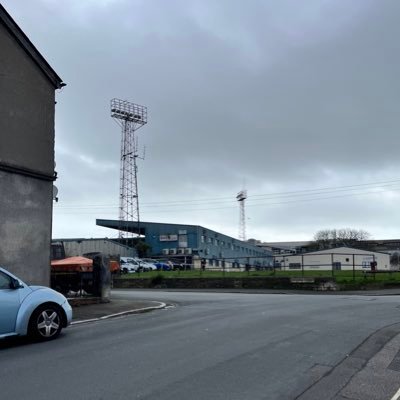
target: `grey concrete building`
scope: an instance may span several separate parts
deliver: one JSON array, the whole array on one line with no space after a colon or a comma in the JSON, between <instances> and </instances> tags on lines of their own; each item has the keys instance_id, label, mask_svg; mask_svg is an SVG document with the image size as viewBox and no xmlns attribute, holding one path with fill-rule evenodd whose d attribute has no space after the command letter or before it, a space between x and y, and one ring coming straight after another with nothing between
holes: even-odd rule
<instances>
[{"instance_id":1,"label":"grey concrete building","mask_svg":"<svg viewBox=\"0 0 400 400\"><path fill-rule=\"evenodd\" d=\"M61 79L42 56L4 8L0 4L0 191L0 264L30 283L48 285L50 280L50 249L52 220L53 182L56 176L54 169L54 138L55 90L65 86Z\"/></svg>"}]
</instances>

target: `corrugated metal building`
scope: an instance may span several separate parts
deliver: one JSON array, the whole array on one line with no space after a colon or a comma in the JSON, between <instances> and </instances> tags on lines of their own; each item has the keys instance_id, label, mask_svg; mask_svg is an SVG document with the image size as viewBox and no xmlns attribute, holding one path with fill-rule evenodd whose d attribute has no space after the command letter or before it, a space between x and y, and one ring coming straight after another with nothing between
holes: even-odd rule
<instances>
[{"instance_id":1,"label":"corrugated metal building","mask_svg":"<svg viewBox=\"0 0 400 400\"><path fill-rule=\"evenodd\" d=\"M82 256L88 253L100 252L108 256L131 257L136 257L137 253L135 249L116 242L110 239L104 238L87 239L79 238L74 239L54 239L52 242L52 259L62 259L66 257Z\"/></svg>"}]
</instances>

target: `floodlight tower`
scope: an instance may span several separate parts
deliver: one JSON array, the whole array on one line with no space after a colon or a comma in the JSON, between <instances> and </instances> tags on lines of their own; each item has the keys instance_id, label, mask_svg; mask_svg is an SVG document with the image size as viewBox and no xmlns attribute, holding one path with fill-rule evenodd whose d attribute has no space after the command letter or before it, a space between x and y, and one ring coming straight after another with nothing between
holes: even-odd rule
<instances>
[{"instance_id":1,"label":"floodlight tower","mask_svg":"<svg viewBox=\"0 0 400 400\"><path fill-rule=\"evenodd\" d=\"M247 192L246 190L242 190L237 194L236 198L239 203L240 210L239 227L239 239L243 241L247 240L246 239L246 234L245 213L245 201L247 198Z\"/></svg>"},{"instance_id":2,"label":"floodlight tower","mask_svg":"<svg viewBox=\"0 0 400 400\"><path fill-rule=\"evenodd\" d=\"M120 180L119 207L119 239L126 239L133 238L133 232L127 227L133 222L137 222L138 235L140 235L139 200L138 191L137 176L138 170L137 166L138 150L138 142L135 133L138 129L147 123L147 107L114 98L111 101L111 116L120 126L122 131L121 138Z\"/></svg>"}]
</instances>

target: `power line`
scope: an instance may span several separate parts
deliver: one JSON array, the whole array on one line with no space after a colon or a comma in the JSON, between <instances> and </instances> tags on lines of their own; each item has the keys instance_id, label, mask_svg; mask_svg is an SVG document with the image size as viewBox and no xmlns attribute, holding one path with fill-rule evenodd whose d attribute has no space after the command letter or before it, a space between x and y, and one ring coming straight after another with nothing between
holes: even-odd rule
<instances>
[{"instance_id":1,"label":"power line","mask_svg":"<svg viewBox=\"0 0 400 400\"><path fill-rule=\"evenodd\" d=\"M399 191L400 187L396 189L375 191L353 193L335 196L319 197L292 200L269 203L269 202L266 203L250 204L249 207L267 206L271 206L287 204L292 204L308 202L341 198L350 197L369 195L376 194L380 194L386 192ZM183 209L179 209L179 212L194 212L203 211L224 210L229 209L236 208L236 206L225 206L223 207L194 208ZM74 210L65 210L68 211L74 211L75 214L99 214L99 210L93 210L93 212L85 212L81 213ZM176 210L170 210L152 210L151 213L163 213L176 212ZM114 213L108 212L101 212L104 214L109 215Z\"/></svg>"},{"instance_id":2,"label":"power line","mask_svg":"<svg viewBox=\"0 0 400 400\"><path fill-rule=\"evenodd\" d=\"M377 189L384 187L388 187L395 186L400 180L391 180L389 181L385 181L362 184L312 189L307 189L295 191L281 192L255 195L249 196L248 200L252 202L278 198L306 196L340 192L355 191L362 187L369 189L375 188L366 186L380 185L374 187ZM178 206L182 206L182 204L201 205L204 203L211 204L228 203L233 204L234 202L231 197L218 197L216 198L211 198L187 200L182 200L162 202L155 202L143 203L142 206L150 208L153 207L161 207L168 206L173 207ZM88 204L82 205L77 204L73 205L56 205L54 209L73 209L78 208L82 209L87 208L117 208L118 206L114 204Z\"/></svg>"},{"instance_id":3,"label":"power line","mask_svg":"<svg viewBox=\"0 0 400 400\"><path fill-rule=\"evenodd\" d=\"M383 191L376 191L360 193L355 193L344 195L332 196L324 197L320 197L305 199L291 200L279 202L271 203L251 204L247 207L268 206L272 206L286 204L291 204L324 200L340 198L360 196L367 195L376 194L380 194L384 192L389 192L389 190L381 190ZM227 207L219 207L199 209L180 209L179 212L207 211L237 208L233 206L229 206ZM155 211L155 213L165 213L169 211L159 211ZM400 191L400 188L390 190L391 191ZM154 211L151 212L154 213Z\"/></svg>"}]
</instances>

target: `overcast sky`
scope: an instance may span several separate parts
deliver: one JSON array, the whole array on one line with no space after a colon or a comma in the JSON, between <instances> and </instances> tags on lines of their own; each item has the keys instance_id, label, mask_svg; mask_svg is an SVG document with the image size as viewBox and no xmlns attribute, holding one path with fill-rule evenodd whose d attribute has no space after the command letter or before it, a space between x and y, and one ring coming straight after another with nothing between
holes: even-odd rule
<instances>
[{"instance_id":1,"label":"overcast sky","mask_svg":"<svg viewBox=\"0 0 400 400\"><path fill-rule=\"evenodd\" d=\"M118 218L120 128L110 117L110 99L115 97L148 106L149 123L138 131L140 146L146 148L145 159L139 163L140 218L144 221L201 225L238 238L239 208L235 198L240 189L247 189L246 216L246 236L264 241L309 240L318 229L349 227L369 231L374 239L400 237L400 132L399 25L400 2L396 0L119 0L64 0L61 5L60 0L6 0L1 2L38 49L68 85L56 94L56 159L58 176L59 201L54 208L53 237L116 237L116 231L95 226L95 218Z\"/></svg>"}]
</instances>

